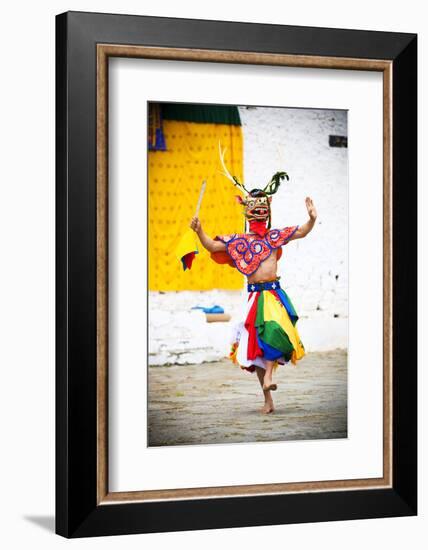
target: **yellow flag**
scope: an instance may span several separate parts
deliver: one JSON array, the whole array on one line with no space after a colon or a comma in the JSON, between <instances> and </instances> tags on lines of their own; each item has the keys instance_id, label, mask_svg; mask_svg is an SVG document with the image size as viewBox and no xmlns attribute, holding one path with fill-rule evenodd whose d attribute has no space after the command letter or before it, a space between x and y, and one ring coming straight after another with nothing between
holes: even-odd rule
<instances>
[{"instance_id":1,"label":"yellow flag","mask_svg":"<svg viewBox=\"0 0 428 550\"><path fill-rule=\"evenodd\" d=\"M180 239L175 250L175 254L177 258L183 263L183 270L190 269L194 258L198 251L196 234L193 230L189 228L184 233Z\"/></svg>"}]
</instances>

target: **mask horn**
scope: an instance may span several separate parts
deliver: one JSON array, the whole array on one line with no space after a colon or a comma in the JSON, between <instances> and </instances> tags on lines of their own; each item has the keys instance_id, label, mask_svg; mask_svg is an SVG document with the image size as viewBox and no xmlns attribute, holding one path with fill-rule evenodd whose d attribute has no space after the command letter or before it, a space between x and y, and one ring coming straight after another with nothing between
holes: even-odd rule
<instances>
[{"instance_id":1,"label":"mask horn","mask_svg":"<svg viewBox=\"0 0 428 550\"><path fill-rule=\"evenodd\" d=\"M224 175L226 177L236 186L240 188L248 194L249 193L247 189L239 181L236 177L231 175L226 166L225 162L224 157L226 151L225 147L222 151L221 145L219 140L219 151L220 161L223 169L220 173Z\"/></svg>"},{"instance_id":2,"label":"mask horn","mask_svg":"<svg viewBox=\"0 0 428 550\"><path fill-rule=\"evenodd\" d=\"M276 193L282 181L282 180L287 179L287 181L289 181L289 177L287 173L285 172L278 172L273 175L271 179L268 183L263 190L266 194L267 195L272 195Z\"/></svg>"}]
</instances>

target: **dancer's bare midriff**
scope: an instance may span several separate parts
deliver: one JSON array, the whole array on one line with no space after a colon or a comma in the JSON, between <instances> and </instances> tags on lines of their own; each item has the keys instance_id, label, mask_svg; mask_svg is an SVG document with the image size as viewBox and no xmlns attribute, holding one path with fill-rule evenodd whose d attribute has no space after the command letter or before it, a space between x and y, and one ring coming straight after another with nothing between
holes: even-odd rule
<instances>
[{"instance_id":1,"label":"dancer's bare midriff","mask_svg":"<svg viewBox=\"0 0 428 550\"><path fill-rule=\"evenodd\" d=\"M270 256L262 262L258 268L253 274L248 277L248 283L258 283L274 281L277 277L277 250L273 250Z\"/></svg>"}]
</instances>

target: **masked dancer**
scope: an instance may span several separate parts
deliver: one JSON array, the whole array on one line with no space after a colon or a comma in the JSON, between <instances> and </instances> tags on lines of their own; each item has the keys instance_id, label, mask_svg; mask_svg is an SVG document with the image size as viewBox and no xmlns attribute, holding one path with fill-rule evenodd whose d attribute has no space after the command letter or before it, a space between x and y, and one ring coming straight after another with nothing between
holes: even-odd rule
<instances>
[{"instance_id":1,"label":"masked dancer","mask_svg":"<svg viewBox=\"0 0 428 550\"><path fill-rule=\"evenodd\" d=\"M243 192L244 198L239 194L236 198L242 206L247 223L247 232L227 235L218 235L213 239L205 233L198 217L193 218L190 226L196 233L201 243L211 254L211 258L218 263L227 264L237 269L247 277L248 300L243 321L236 326L230 358L242 368L251 372L256 372L264 395L264 405L261 412L267 414L274 412L274 405L271 391L277 390L277 384L273 380L273 374L278 365L291 361L293 365L306 354L296 326L298 316L289 297L281 285L277 274L278 262L282 255L282 248L291 241L306 237L314 227L317 216L317 211L311 198L307 197L305 203L309 218L303 225L289 226L277 229L271 227L271 205L272 197L278 190L282 181L290 179L286 172L277 172L263 189L247 190L243 183L229 173L224 162L224 151L220 150L220 158L224 175L230 179L233 184Z\"/></svg>"}]
</instances>

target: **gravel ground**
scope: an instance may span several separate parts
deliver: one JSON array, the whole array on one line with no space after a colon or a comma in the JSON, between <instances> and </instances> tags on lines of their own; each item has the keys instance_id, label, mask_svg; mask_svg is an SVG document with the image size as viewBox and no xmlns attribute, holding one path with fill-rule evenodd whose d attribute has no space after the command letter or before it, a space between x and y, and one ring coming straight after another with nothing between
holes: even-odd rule
<instances>
[{"instance_id":1,"label":"gravel ground","mask_svg":"<svg viewBox=\"0 0 428 550\"><path fill-rule=\"evenodd\" d=\"M273 393L275 413L263 416L259 411L264 402L257 375L243 371L226 359L219 362L179 366L149 367L149 399L148 414L149 446L205 444L264 441L305 440L339 438L347 438L347 353L343 350L307 354L295 368L291 365L279 366L274 377L279 389Z\"/></svg>"}]
</instances>

